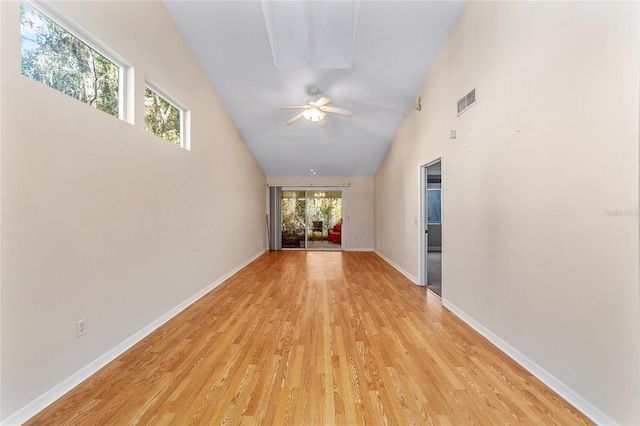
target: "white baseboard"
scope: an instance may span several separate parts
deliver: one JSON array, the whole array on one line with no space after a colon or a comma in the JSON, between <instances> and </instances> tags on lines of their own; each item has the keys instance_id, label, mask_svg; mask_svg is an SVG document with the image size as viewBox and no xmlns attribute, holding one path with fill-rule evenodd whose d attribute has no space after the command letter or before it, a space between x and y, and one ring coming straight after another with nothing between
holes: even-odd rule
<instances>
[{"instance_id":1,"label":"white baseboard","mask_svg":"<svg viewBox=\"0 0 640 426\"><path fill-rule=\"evenodd\" d=\"M232 276L262 255L267 250L263 250L250 259L218 279L151 323L95 360L14 413L1 422L1 426L19 426L34 416L112 361L154 331Z\"/></svg>"},{"instance_id":2,"label":"white baseboard","mask_svg":"<svg viewBox=\"0 0 640 426\"><path fill-rule=\"evenodd\" d=\"M443 298L443 305L463 321L480 334L486 338L499 349L532 374L564 399L578 410L597 424L602 425L614 425L618 424L604 413L587 401L581 396L544 369L538 365L498 336L451 303Z\"/></svg>"},{"instance_id":3,"label":"white baseboard","mask_svg":"<svg viewBox=\"0 0 640 426\"><path fill-rule=\"evenodd\" d=\"M383 255L379 252L374 250L375 253L384 260L397 270L414 283L414 284L419 285L419 281L416 277L409 273L399 266Z\"/></svg>"},{"instance_id":4,"label":"white baseboard","mask_svg":"<svg viewBox=\"0 0 640 426\"><path fill-rule=\"evenodd\" d=\"M443 297L442 301L444 306L463 321L480 334L486 338L499 349L532 374L578 410L597 424L602 425L616 425L617 423L600 410L587 401L581 396L544 369L513 347ZM377 251L375 251L376 254L409 279L416 284L418 284L418 280L393 262Z\"/></svg>"},{"instance_id":5,"label":"white baseboard","mask_svg":"<svg viewBox=\"0 0 640 426\"><path fill-rule=\"evenodd\" d=\"M59 398L78 385L175 316L263 254L263 251L206 287L115 347L5 419L0 425L5 426L17 426L27 421ZM476 321L447 300L443 299L443 305L471 327L486 338L502 351L593 421L600 425L613 425L617 423L556 378L485 327ZM375 250L360 249L356 250L344 249L348 251L373 251L384 260L410 280L417 284L417 279L390 260Z\"/></svg>"},{"instance_id":6,"label":"white baseboard","mask_svg":"<svg viewBox=\"0 0 640 426\"><path fill-rule=\"evenodd\" d=\"M363 252L371 252L375 250L372 248L343 248L343 251Z\"/></svg>"}]
</instances>

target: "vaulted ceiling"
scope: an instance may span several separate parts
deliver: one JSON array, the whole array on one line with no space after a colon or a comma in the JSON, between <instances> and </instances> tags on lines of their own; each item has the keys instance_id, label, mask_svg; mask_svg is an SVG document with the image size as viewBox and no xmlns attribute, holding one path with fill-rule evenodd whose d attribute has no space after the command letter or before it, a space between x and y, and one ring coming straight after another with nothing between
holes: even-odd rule
<instances>
[{"instance_id":1,"label":"vaulted ceiling","mask_svg":"<svg viewBox=\"0 0 640 426\"><path fill-rule=\"evenodd\" d=\"M416 101L417 93L435 58L449 34L464 4L460 1L376 1L370 0L298 1L189 1L165 0L165 4L267 176L371 176L376 172L401 123ZM281 110L280 106L303 105L312 98L308 90L314 86L320 89L319 95L332 99L331 106L353 111L352 118L328 113L325 129L302 118L289 126L284 125L301 110Z\"/></svg>"}]
</instances>

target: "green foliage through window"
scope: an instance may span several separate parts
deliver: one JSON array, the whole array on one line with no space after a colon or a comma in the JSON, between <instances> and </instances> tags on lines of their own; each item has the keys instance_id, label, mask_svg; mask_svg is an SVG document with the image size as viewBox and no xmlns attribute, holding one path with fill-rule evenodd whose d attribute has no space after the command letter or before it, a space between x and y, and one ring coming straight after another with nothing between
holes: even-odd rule
<instances>
[{"instance_id":1,"label":"green foliage through window","mask_svg":"<svg viewBox=\"0 0 640 426\"><path fill-rule=\"evenodd\" d=\"M315 192L317 193L301 191L283 191L281 202L282 225L287 231L302 229L309 229L313 221L323 221L323 234L326 238L329 229L342 220L342 193L338 191ZM310 237L312 235L311 231L307 231Z\"/></svg>"},{"instance_id":2,"label":"green foliage through window","mask_svg":"<svg viewBox=\"0 0 640 426\"><path fill-rule=\"evenodd\" d=\"M159 137L177 145L181 146L181 110L170 103L150 88L145 87L145 127L147 131Z\"/></svg>"},{"instance_id":3,"label":"green foliage through window","mask_svg":"<svg viewBox=\"0 0 640 426\"><path fill-rule=\"evenodd\" d=\"M113 116L119 117L119 82L120 67L103 56L63 28L25 2L21 2L21 34L22 74L92 106Z\"/></svg>"}]
</instances>

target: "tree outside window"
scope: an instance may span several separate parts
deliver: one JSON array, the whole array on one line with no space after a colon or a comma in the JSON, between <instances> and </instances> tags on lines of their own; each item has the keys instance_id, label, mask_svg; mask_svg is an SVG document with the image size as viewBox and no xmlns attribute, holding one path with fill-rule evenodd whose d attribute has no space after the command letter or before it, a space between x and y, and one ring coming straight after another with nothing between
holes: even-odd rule
<instances>
[{"instance_id":1,"label":"tree outside window","mask_svg":"<svg viewBox=\"0 0 640 426\"><path fill-rule=\"evenodd\" d=\"M21 31L22 74L92 106L111 115L118 117L120 113L119 109L120 67L105 57L49 18L26 3L21 2Z\"/></svg>"},{"instance_id":2,"label":"tree outside window","mask_svg":"<svg viewBox=\"0 0 640 426\"><path fill-rule=\"evenodd\" d=\"M146 86L145 91L145 127L147 131L159 137L177 145L182 146L181 128L182 118L181 120L182 111L161 96L153 90Z\"/></svg>"}]
</instances>

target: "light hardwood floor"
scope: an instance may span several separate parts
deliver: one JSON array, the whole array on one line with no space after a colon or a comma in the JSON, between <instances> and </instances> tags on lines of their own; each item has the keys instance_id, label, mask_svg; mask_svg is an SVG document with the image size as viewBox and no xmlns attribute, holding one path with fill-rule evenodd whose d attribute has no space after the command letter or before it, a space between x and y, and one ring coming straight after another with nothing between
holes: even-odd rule
<instances>
[{"instance_id":1,"label":"light hardwood floor","mask_svg":"<svg viewBox=\"0 0 640 426\"><path fill-rule=\"evenodd\" d=\"M26 424L85 425L216 425L220 424L315 425L440 424L444 425L551 424L593 424L584 416L444 308L438 298L409 281L372 252L316 252L290 251L266 253L41 413Z\"/></svg>"}]
</instances>

